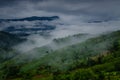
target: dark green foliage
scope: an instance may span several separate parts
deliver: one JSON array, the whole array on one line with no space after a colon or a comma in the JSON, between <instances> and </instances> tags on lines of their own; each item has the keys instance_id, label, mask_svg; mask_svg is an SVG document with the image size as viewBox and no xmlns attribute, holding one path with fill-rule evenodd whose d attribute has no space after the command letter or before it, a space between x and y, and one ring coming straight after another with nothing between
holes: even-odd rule
<instances>
[{"instance_id":1,"label":"dark green foliage","mask_svg":"<svg viewBox=\"0 0 120 80\"><path fill-rule=\"evenodd\" d=\"M35 60L23 63L17 63L16 59L20 59L18 58L9 60L12 62L7 61L4 63L0 65L0 76L1 80L3 79L4 80L8 79L13 80L119 80L120 78L120 35L120 31L117 31L115 32L100 36L101 37L93 38L89 39L82 43L63 48L55 51L49 51L49 54L47 51L47 55L39 59L35 59ZM45 52L46 52L43 48L42 50Z\"/></svg>"},{"instance_id":2,"label":"dark green foliage","mask_svg":"<svg viewBox=\"0 0 120 80\"><path fill-rule=\"evenodd\" d=\"M12 58L18 54L14 49L12 49L13 46L18 44L24 41L25 40L17 37L17 36L10 34L6 32L0 31L0 63L1 63L8 60Z\"/></svg>"},{"instance_id":3,"label":"dark green foliage","mask_svg":"<svg viewBox=\"0 0 120 80\"><path fill-rule=\"evenodd\" d=\"M23 41L25 39L21 39L14 35L10 34L6 32L0 31L0 48L8 48L17 44Z\"/></svg>"}]
</instances>

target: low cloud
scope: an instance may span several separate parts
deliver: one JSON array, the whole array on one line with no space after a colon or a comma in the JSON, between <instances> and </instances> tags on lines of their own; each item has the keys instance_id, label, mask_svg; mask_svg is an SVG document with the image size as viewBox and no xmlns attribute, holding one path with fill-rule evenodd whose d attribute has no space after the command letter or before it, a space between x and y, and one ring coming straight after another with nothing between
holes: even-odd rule
<instances>
[{"instance_id":1,"label":"low cloud","mask_svg":"<svg viewBox=\"0 0 120 80\"><path fill-rule=\"evenodd\" d=\"M21 51L26 52L31 50L35 48L42 47L48 45L52 45L48 47L55 48L57 49L57 45L58 47L59 48L66 46L73 44L80 43L78 42L84 41L89 38L92 37L97 36L103 34L105 34L109 32L120 30L119 24L120 26L120 20L116 20L105 22L95 23L79 22L78 19L73 21L73 18L72 18L68 20L63 20L62 22L62 18L60 21L55 21L51 22L51 24L56 25L56 29L50 32L48 37L40 36L39 34L37 35L31 35L27 38L28 40L28 41L24 43L17 46L16 48L20 50ZM78 39L74 39L70 40L73 42L69 42L67 43L62 45L58 45L54 44L53 41L55 39L63 38L74 35L76 34L87 34L91 35L86 37L88 38L84 37L83 38L76 40Z\"/></svg>"},{"instance_id":2,"label":"low cloud","mask_svg":"<svg viewBox=\"0 0 120 80\"><path fill-rule=\"evenodd\" d=\"M51 43L53 39L58 38L63 38L69 36L69 35L80 34L80 33L85 34L100 35L100 34L118 30L120 30L120 26L119 28L120 22L120 4L119 6L120 2L119 0L11 0L13 1L7 0L0 0L0 18L17 18L33 16L56 16L56 15L60 17L60 20L51 22L42 22L42 23L50 25L55 25L56 27L56 29L50 32L50 37L46 38L42 36L36 35L30 35L27 42L23 43L23 48L22 45L18 45L21 47L18 49L26 48L23 50L30 50L34 48L43 46ZM10 26L16 26L17 29L18 27L21 24L28 28L32 27L38 23L36 22L31 22L25 21L23 22L16 22L4 23L0 23L0 30L2 30L7 27ZM101 21L100 23L96 23L93 21ZM88 23L89 21L93 23ZM31 49L26 49L29 48Z\"/></svg>"}]
</instances>

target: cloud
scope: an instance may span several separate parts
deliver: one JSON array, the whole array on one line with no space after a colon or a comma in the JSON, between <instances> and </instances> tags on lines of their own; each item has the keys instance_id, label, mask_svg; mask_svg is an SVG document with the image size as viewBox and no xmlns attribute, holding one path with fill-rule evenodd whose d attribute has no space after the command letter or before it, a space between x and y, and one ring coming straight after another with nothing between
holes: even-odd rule
<instances>
[{"instance_id":1,"label":"cloud","mask_svg":"<svg viewBox=\"0 0 120 80\"><path fill-rule=\"evenodd\" d=\"M86 40L86 39L97 36L99 35L108 33L114 31L120 30L119 24L120 26L120 20L114 21L115 20L111 21L98 23L93 23L79 22L77 18L77 20L74 19L74 20L71 24L71 22L73 19L73 18L69 18L69 22L67 19L67 21L63 20L65 21L58 21L58 22L56 21L51 23L51 24L56 25L56 29L50 32L50 36L46 38L46 37L38 35L31 35L27 38L28 40L28 41L24 43L17 46L18 47L14 46L20 51L26 52L28 51L38 47L42 47L48 45L49 45L50 48L55 49L56 49L66 46L73 44L79 43ZM58 46L58 45L53 42L54 39L63 38L73 35L75 35L76 34L90 34L90 36L84 37L80 39L72 39L70 42L66 43L63 44ZM59 22L63 23L62 25L60 24L59 23Z\"/></svg>"},{"instance_id":2,"label":"cloud","mask_svg":"<svg viewBox=\"0 0 120 80\"><path fill-rule=\"evenodd\" d=\"M57 20L56 22L52 22L52 24L56 25L57 28L49 34L52 36L52 39L50 37L50 41L51 40L55 38L67 37L65 36L73 35L79 33L99 34L106 32L118 30L120 29L119 25L120 25L120 4L120 0L0 0L0 18L16 18L32 16L60 16L60 18L62 25L58 24L56 24ZM10 24L6 23L3 25L17 25L22 24L27 25L30 27L37 23L31 22L16 22L18 23L11 22ZM96 21L94 20L103 21L102 23L86 23L89 21ZM43 40L45 39L40 37L40 40L38 39L39 36L37 36L37 39L40 41L35 41L41 43L42 42L41 40ZM0 27L6 27L2 25L4 24L0 24ZM35 43L35 46L33 47L38 47L37 43ZM109 22L104 22L106 20ZM34 42L36 39L35 37L35 40L33 39ZM40 43L39 46L41 46ZM46 43L45 44L46 46Z\"/></svg>"},{"instance_id":3,"label":"cloud","mask_svg":"<svg viewBox=\"0 0 120 80\"><path fill-rule=\"evenodd\" d=\"M13 18L20 17L33 16L35 15L40 16L57 15L61 16L64 15L80 16L88 16L96 18L96 17L99 18L103 18L101 19L106 18L108 19L113 18L118 18L120 13L119 9L120 7L120 1L118 0L113 0L115 1L111 0L11 0L13 1L7 0L0 0L0 13L1 11L0 16L2 18Z\"/></svg>"}]
</instances>

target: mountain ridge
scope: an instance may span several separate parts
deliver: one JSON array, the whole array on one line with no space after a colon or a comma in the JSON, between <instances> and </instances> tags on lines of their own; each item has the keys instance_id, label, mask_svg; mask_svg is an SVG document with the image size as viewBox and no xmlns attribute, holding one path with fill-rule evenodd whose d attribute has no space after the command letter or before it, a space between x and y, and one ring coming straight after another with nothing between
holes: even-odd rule
<instances>
[{"instance_id":1,"label":"mountain ridge","mask_svg":"<svg viewBox=\"0 0 120 80\"><path fill-rule=\"evenodd\" d=\"M0 19L0 22L4 22L15 21L32 21L41 20L44 21L42 20L50 21L55 20L60 18L57 16L45 17L32 16L30 17L21 18L17 19Z\"/></svg>"}]
</instances>

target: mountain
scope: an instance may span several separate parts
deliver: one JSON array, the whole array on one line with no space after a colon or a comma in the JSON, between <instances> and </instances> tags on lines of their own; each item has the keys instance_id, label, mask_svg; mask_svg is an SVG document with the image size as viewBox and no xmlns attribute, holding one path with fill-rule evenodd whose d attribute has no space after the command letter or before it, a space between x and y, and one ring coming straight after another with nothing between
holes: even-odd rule
<instances>
[{"instance_id":1,"label":"mountain","mask_svg":"<svg viewBox=\"0 0 120 80\"><path fill-rule=\"evenodd\" d=\"M22 37L28 36L32 34L37 34L44 35L48 33L56 28L56 26L50 25L41 25L40 23L38 27L34 26L33 26L30 28L28 28L23 25L21 25L25 27L18 28L14 28L17 26L8 27L3 30L3 31L11 33L16 35ZM20 24L18 27L21 26Z\"/></svg>"},{"instance_id":2,"label":"mountain","mask_svg":"<svg viewBox=\"0 0 120 80\"><path fill-rule=\"evenodd\" d=\"M22 18L18 19L0 19L0 22L4 22L15 21L34 21L38 20L43 21L50 21L55 20L60 18L57 16L47 17L43 17L33 16L31 17Z\"/></svg>"},{"instance_id":3,"label":"mountain","mask_svg":"<svg viewBox=\"0 0 120 80\"><path fill-rule=\"evenodd\" d=\"M48 35L49 35L49 34L52 30L56 29L56 23L54 23L54 21L59 19L59 17L57 16L45 17L41 17L34 16L30 17L23 18L17 19L0 19L0 27L1 31L3 31L8 32L12 34L16 34L16 35L21 37L25 37L32 34L33 34Z\"/></svg>"},{"instance_id":4,"label":"mountain","mask_svg":"<svg viewBox=\"0 0 120 80\"><path fill-rule=\"evenodd\" d=\"M93 20L95 19L86 21L88 23L104 23L114 21L119 21L119 19L113 18L110 18L106 19L99 19Z\"/></svg>"}]
</instances>

